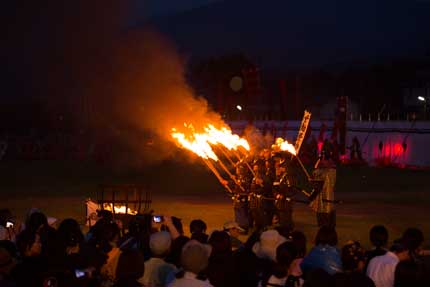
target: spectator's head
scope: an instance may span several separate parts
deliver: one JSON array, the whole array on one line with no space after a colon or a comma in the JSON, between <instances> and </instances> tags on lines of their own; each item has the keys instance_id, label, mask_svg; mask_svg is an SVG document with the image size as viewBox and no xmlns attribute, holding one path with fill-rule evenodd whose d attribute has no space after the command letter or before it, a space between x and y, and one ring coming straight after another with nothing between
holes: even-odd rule
<instances>
[{"instance_id":1,"label":"spectator's head","mask_svg":"<svg viewBox=\"0 0 430 287\"><path fill-rule=\"evenodd\" d=\"M287 274L288 269L293 261L297 256L297 250L295 244L292 242L288 241L279 245L276 250L276 263L273 269L274 276L281 278L285 277Z\"/></svg>"},{"instance_id":2,"label":"spectator's head","mask_svg":"<svg viewBox=\"0 0 430 287\"><path fill-rule=\"evenodd\" d=\"M212 255L216 255L227 254L231 252L232 250L231 242L230 237L225 231L213 231L211 235L208 241L208 242L212 247Z\"/></svg>"},{"instance_id":3,"label":"spectator's head","mask_svg":"<svg viewBox=\"0 0 430 287\"><path fill-rule=\"evenodd\" d=\"M388 241L388 230L382 225L376 225L371 228L369 236L370 240L371 243L377 248L381 248L387 245Z\"/></svg>"},{"instance_id":4,"label":"spectator's head","mask_svg":"<svg viewBox=\"0 0 430 287\"><path fill-rule=\"evenodd\" d=\"M244 229L240 227L238 223L234 221L228 221L224 223L223 227L224 231L228 232L231 236L236 238L239 237L240 233L245 231Z\"/></svg>"},{"instance_id":5,"label":"spectator's head","mask_svg":"<svg viewBox=\"0 0 430 287\"><path fill-rule=\"evenodd\" d=\"M403 240L397 239L399 240L395 240L391 248L390 249L391 252L395 253L399 260L402 261L409 260L410 258L410 253L408 247L401 241Z\"/></svg>"},{"instance_id":6,"label":"spectator's head","mask_svg":"<svg viewBox=\"0 0 430 287\"><path fill-rule=\"evenodd\" d=\"M417 263L413 261L408 260L406 261L402 261L398 263L395 270L394 287L399 287L420 286L424 286L422 278L422 273Z\"/></svg>"},{"instance_id":7,"label":"spectator's head","mask_svg":"<svg viewBox=\"0 0 430 287\"><path fill-rule=\"evenodd\" d=\"M108 222L113 221L113 215L111 211L105 210L98 210L97 212L98 220L103 220Z\"/></svg>"},{"instance_id":8,"label":"spectator's head","mask_svg":"<svg viewBox=\"0 0 430 287\"><path fill-rule=\"evenodd\" d=\"M278 246L286 241L286 238L282 236L275 230L267 230L260 235L260 240L254 244L253 248L252 249L256 256L260 258L267 259L274 261L276 260L276 250Z\"/></svg>"},{"instance_id":9,"label":"spectator's head","mask_svg":"<svg viewBox=\"0 0 430 287\"><path fill-rule=\"evenodd\" d=\"M33 233L37 232L43 227L48 225L47 217L41 212L37 211L33 212L32 212L27 219L26 224L26 229L31 232Z\"/></svg>"},{"instance_id":10,"label":"spectator's head","mask_svg":"<svg viewBox=\"0 0 430 287\"><path fill-rule=\"evenodd\" d=\"M116 247L120 236L120 232L119 228L116 223L110 222L108 223L100 224L96 230L95 228L95 235L94 233L96 244L102 252L108 253L114 247Z\"/></svg>"},{"instance_id":11,"label":"spectator's head","mask_svg":"<svg viewBox=\"0 0 430 287\"><path fill-rule=\"evenodd\" d=\"M325 245L336 246L338 242L338 238L336 230L332 227L326 226L322 226L318 231L318 232L315 239L315 245Z\"/></svg>"},{"instance_id":12,"label":"spectator's head","mask_svg":"<svg viewBox=\"0 0 430 287\"><path fill-rule=\"evenodd\" d=\"M172 263L178 267L180 266L180 258L183 246L191 239L185 236L179 236L172 241L170 254L168 260L171 264Z\"/></svg>"},{"instance_id":13,"label":"spectator's head","mask_svg":"<svg viewBox=\"0 0 430 287\"><path fill-rule=\"evenodd\" d=\"M136 237L138 237L143 234L148 234L151 232L152 224L152 215L150 214L138 214L131 219L129 223L128 228L129 235Z\"/></svg>"},{"instance_id":14,"label":"spectator's head","mask_svg":"<svg viewBox=\"0 0 430 287\"><path fill-rule=\"evenodd\" d=\"M197 274L202 271L206 268L208 264L208 260L211 253L211 248L209 245L198 243L200 242L193 240L189 240L184 246L182 250L181 257L181 264L184 270L192 273Z\"/></svg>"},{"instance_id":15,"label":"spectator's head","mask_svg":"<svg viewBox=\"0 0 430 287\"><path fill-rule=\"evenodd\" d=\"M27 257L37 256L41 254L42 252L42 246L39 234L28 231L30 230L26 230L22 232L21 232L17 238L17 242L16 243L19 251L22 256Z\"/></svg>"},{"instance_id":16,"label":"spectator's head","mask_svg":"<svg viewBox=\"0 0 430 287\"><path fill-rule=\"evenodd\" d=\"M409 228L403 233L402 240L403 244L406 246L411 253L416 253L419 249L424 240L424 237L422 231L416 228Z\"/></svg>"},{"instance_id":17,"label":"spectator's head","mask_svg":"<svg viewBox=\"0 0 430 287\"><path fill-rule=\"evenodd\" d=\"M84 237L81 231L79 224L76 220L72 219L66 219L61 222L57 231L57 239L60 246L61 250L66 252L68 254L76 253L79 252L79 245L84 241Z\"/></svg>"},{"instance_id":18,"label":"spectator's head","mask_svg":"<svg viewBox=\"0 0 430 287\"><path fill-rule=\"evenodd\" d=\"M306 254L306 244L307 242L306 237L304 233L300 231L293 231L290 236L291 236L292 241L296 247L297 253L297 257L300 258L304 257Z\"/></svg>"},{"instance_id":19,"label":"spectator's head","mask_svg":"<svg viewBox=\"0 0 430 287\"><path fill-rule=\"evenodd\" d=\"M205 222L199 219L195 220L194 220L190 223L190 227L191 239L192 239L196 240L202 243L207 243L208 239L208 235L205 233L207 228L207 226Z\"/></svg>"},{"instance_id":20,"label":"spectator's head","mask_svg":"<svg viewBox=\"0 0 430 287\"><path fill-rule=\"evenodd\" d=\"M124 250L120 255L116 271L116 275L118 283L118 286L128 286L127 282L130 283L130 286L137 286L131 284L135 283L138 279L142 277L144 273L144 256L138 251L128 250Z\"/></svg>"},{"instance_id":21,"label":"spectator's head","mask_svg":"<svg viewBox=\"0 0 430 287\"><path fill-rule=\"evenodd\" d=\"M363 271L363 270L365 266L365 251L361 246L359 242L350 242L342 248L341 257L344 271L359 271L359 272Z\"/></svg>"},{"instance_id":22,"label":"spectator's head","mask_svg":"<svg viewBox=\"0 0 430 287\"><path fill-rule=\"evenodd\" d=\"M163 258L167 256L170 251L172 241L170 233L166 231L160 231L155 233L151 234L149 244L152 256L154 257Z\"/></svg>"},{"instance_id":23,"label":"spectator's head","mask_svg":"<svg viewBox=\"0 0 430 287\"><path fill-rule=\"evenodd\" d=\"M206 223L203 220L199 219L194 219L196 220L192 220L189 227L190 231L191 234L196 233L206 233L207 227Z\"/></svg>"}]
</instances>

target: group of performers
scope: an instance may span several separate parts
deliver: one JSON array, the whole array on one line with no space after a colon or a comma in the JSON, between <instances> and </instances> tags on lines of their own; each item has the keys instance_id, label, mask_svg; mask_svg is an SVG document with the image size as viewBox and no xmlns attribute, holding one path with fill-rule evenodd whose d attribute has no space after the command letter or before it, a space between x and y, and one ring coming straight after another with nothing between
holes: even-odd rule
<instances>
[{"instance_id":1,"label":"group of performers","mask_svg":"<svg viewBox=\"0 0 430 287\"><path fill-rule=\"evenodd\" d=\"M318 225L335 226L336 220L334 204L334 188L336 180L336 164L330 157L330 153L323 150L311 174L308 173L299 158L286 152L274 149L265 149L257 156L239 161L235 166L235 174L231 180L222 182L232 191L232 196L234 207L235 220L244 230L255 229L263 229L268 226L275 225L290 229L294 229L293 212L294 205L298 202L308 204L316 212Z\"/></svg>"}]
</instances>

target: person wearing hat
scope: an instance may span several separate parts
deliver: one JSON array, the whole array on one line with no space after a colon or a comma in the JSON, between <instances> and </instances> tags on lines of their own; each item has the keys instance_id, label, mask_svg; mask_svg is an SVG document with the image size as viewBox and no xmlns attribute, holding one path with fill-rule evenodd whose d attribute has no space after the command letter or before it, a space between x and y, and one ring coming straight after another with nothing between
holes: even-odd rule
<instances>
[{"instance_id":1,"label":"person wearing hat","mask_svg":"<svg viewBox=\"0 0 430 287\"><path fill-rule=\"evenodd\" d=\"M152 257L144 263L145 274L138 281L145 286L155 287L162 286L166 285L169 274L176 271L176 267L172 264L166 262L165 259L170 251L172 239L170 233L166 231L162 231L151 234L149 244L150 249Z\"/></svg>"},{"instance_id":2,"label":"person wearing hat","mask_svg":"<svg viewBox=\"0 0 430 287\"><path fill-rule=\"evenodd\" d=\"M240 227L238 223L234 221L228 221L224 223L223 227L224 231L228 233L230 237L232 249L233 251L241 248L244 246L243 242L239 239L240 233L242 233L246 231L244 229Z\"/></svg>"},{"instance_id":3,"label":"person wearing hat","mask_svg":"<svg viewBox=\"0 0 430 287\"><path fill-rule=\"evenodd\" d=\"M272 230L268 230L261 233L259 240L253 245L252 250L258 258L262 259L266 259L270 260L274 262L276 261L276 251L278 246L283 243L287 241L287 239L279 234L279 232L273 229Z\"/></svg>"},{"instance_id":4,"label":"person wearing hat","mask_svg":"<svg viewBox=\"0 0 430 287\"><path fill-rule=\"evenodd\" d=\"M171 287L213 287L207 279L201 278L200 273L205 270L208 265L209 257L211 253L211 245L203 244L195 240L189 240L183 247L181 254L181 265L184 271L177 274L176 279L171 283L166 286Z\"/></svg>"}]
</instances>

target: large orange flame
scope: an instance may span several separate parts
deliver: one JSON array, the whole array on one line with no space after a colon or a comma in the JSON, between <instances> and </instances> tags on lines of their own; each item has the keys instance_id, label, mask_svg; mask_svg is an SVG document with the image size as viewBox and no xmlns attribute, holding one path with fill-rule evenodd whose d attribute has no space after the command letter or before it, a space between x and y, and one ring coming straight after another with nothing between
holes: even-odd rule
<instances>
[{"instance_id":1,"label":"large orange flame","mask_svg":"<svg viewBox=\"0 0 430 287\"><path fill-rule=\"evenodd\" d=\"M172 128L171 136L178 142L180 146L189 150L201 157L207 159L212 159L216 161L219 159L210 145L221 145L225 147L229 150L236 150L241 147L248 151L251 149L247 141L237 135L232 133L231 129L227 127L216 128L214 125L210 124L204 127L203 132L196 132L192 124L184 123L184 127L187 129L186 133L180 132L175 128Z\"/></svg>"},{"instance_id":2,"label":"large orange flame","mask_svg":"<svg viewBox=\"0 0 430 287\"><path fill-rule=\"evenodd\" d=\"M275 141L275 143L272 147L278 148L278 149L282 151L286 151L294 155L296 155L297 154L295 149L294 145L289 143L288 141L281 138L277 138Z\"/></svg>"},{"instance_id":3,"label":"large orange flame","mask_svg":"<svg viewBox=\"0 0 430 287\"><path fill-rule=\"evenodd\" d=\"M112 209L112 204L106 203L103 204L103 209L106 210L111 211L111 212L115 211L116 214L127 214L125 213L132 215L136 215L138 212L130 208L126 208L126 206L113 206L113 208Z\"/></svg>"}]
</instances>

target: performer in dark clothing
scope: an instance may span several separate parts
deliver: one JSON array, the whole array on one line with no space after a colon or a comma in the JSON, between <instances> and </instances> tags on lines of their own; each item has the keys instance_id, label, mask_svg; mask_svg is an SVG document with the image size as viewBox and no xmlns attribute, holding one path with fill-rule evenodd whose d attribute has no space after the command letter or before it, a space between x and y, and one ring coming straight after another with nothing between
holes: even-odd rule
<instances>
[{"instance_id":1,"label":"performer in dark clothing","mask_svg":"<svg viewBox=\"0 0 430 287\"><path fill-rule=\"evenodd\" d=\"M276 172L276 178L273 184L273 192L275 199L275 204L279 218L279 222L280 226L285 227L291 230L294 228L293 217L293 197L295 193L291 183L287 169L287 161L283 160L277 165Z\"/></svg>"},{"instance_id":2,"label":"performer in dark clothing","mask_svg":"<svg viewBox=\"0 0 430 287\"><path fill-rule=\"evenodd\" d=\"M264 166L264 161L258 160L254 163L253 168L255 175L251 183L250 206L251 215L254 225L257 230L261 230L266 226L270 225L274 212L274 203L270 178L266 176Z\"/></svg>"},{"instance_id":3,"label":"performer in dark clothing","mask_svg":"<svg viewBox=\"0 0 430 287\"><path fill-rule=\"evenodd\" d=\"M232 197L233 201L235 220L238 223L240 227L247 231L252 223L250 218L249 201L248 199L249 195L252 176L244 162L239 162L236 166L236 182L233 190L235 193Z\"/></svg>"}]
</instances>

